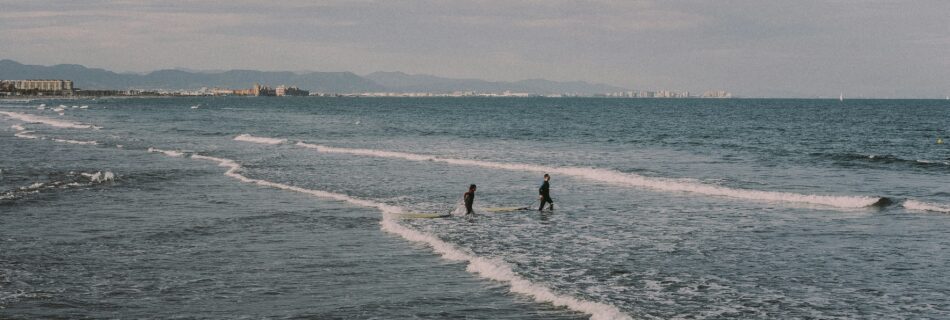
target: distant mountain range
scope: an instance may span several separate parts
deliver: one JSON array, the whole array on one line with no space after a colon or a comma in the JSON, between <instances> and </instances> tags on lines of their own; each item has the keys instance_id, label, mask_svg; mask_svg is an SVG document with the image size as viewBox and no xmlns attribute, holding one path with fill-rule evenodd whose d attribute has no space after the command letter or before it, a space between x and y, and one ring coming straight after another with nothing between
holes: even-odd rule
<instances>
[{"instance_id":1,"label":"distant mountain range","mask_svg":"<svg viewBox=\"0 0 950 320\"><path fill-rule=\"evenodd\" d=\"M73 81L75 87L83 89L191 89L203 87L249 88L256 82L273 86L284 84L322 92L352 92L385 90L385 88L369 80L348 72L317 72L302 74L297 74L290 72L268 72L245 70L234 70L216 73L193 72L178 70L161 70L143 74L135 74L117 73L110 71L71 64L65 64L50 66L26 65L10 60L0 60L0 79L64 79Z\"/></svg>"},{"instance_id":2,"label":"distant mountain range","mask_svg":"<svg viewBox=\"0 0 950 320\"><path fill-rule=\"evenodd\" d=\"M295 86L317 92L347 93L368 92L421 92L444 93L459 91L494 92L498 93L506 91L542 94L572 93L581 94L592 94L621 91L626 89L613 86L576 81L572 82L560 82L536 79L508 82L497 82L475 79L455 79L426 75L412 75L399 72L377 72L362 77L350 72L316 72L300 73L245 70L215 71L193 71L182 69L159 70L144 74L118 73L101 69L72 64L64 64L51 66L27 65L10 60L0 60L0 79L64 79L73 81L75 87L83 89L192 89L204 87L246 88L256 83L274 86L281 85Z\"/></svg>"},{"instance_id":3,"label":"distant mountain range","mask_svg":"<svg viewBox=\"0 0 950 320\"><path fill-rule=\"evenodd\" d=\"M590 94L625 91L623 88L601 84L593 84L581 81L565 82L559 82L540 79L533 79L510 82L497 82L475 79L455 79L426 75L412 75L400 72L376 72L363 76L387 88L387 91L396 92L442 92L465 91L488 92L501 92L506 91L545 94L567 93Z\"/></svg>"}]
</instances>

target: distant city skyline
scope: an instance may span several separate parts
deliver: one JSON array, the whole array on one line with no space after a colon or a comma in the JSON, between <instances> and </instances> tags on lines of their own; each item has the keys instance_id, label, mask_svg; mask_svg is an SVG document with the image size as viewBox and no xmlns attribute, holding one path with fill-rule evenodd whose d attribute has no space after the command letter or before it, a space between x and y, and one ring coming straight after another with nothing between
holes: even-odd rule
<instances>
[{"instance_id":1,"label":"distant city skyline","mask_svg":"<svg viewBox=\"0 0 950 320\"><path fill-rule=\"evenodd\" d=\"M539 78L557 81L587 81L637 90L661 89L690 91L725 90L748 97L817 97L940 98L950 95L950 29L949 1L925 0L759 2L755 1L511 1L489 0L458 2L420 1L284 1L277 3L238 0L224 2L91 0L81 2L0 0L0 58L41 65L76 64L122 72L145 72L162 69L304 71L349 71L362 75L378 71L398 71L444 77L510 81Z\"/></svg>"}]
</instances>

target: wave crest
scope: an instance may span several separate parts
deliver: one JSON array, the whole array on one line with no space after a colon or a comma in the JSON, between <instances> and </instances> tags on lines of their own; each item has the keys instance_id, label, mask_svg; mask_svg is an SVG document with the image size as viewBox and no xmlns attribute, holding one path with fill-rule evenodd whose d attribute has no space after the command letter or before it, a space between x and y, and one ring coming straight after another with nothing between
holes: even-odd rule
<instances>
[{"instance_id":1,"label":"wave crest","mask_svg":"<svg viewBox=\"0 0 950 320\"><path fill-rule=\"evenodd\" d=\"M278 139L274 138L258 137L252 136L248 134L242 134L235 137L234 140L264 144L273 144L271 145L280 144L286 142L286 139Z\"/></svg>"},{"instance_id":2,"label":"wave crest","mask_svg":"<svg viewBox=\"0 0 950 320\"><path fill-rule=\"evenodd\" d=\"M158 149L150 147L147 150L147 152L152 153L162 153L168 156L173 157L183 157L184 153L178 151L166 150Z\"/></svg>"},{"instance_id":3,"label":"wave crest","mask_svg":"<svg viewBox=\"0 0 950 320\"><path fill-rule=\"evenodd\" d=\"M913 200L907 200L903 203L903 207L913 210L922 211L928 211L946 213L950 213L950 205L941 204L925 202Z\"/></svg>"},{"instance_id":4,"label":"wave crest","mask_svg":"<svg viewBox=\"0 0 950 320\"><path fill-rule=\"evenodd\" d=\"M99 143L93 140L88 141L84 141L67 139L49 138L32 134L34 131L27 131L24 127L17 125L12 127L18 131L13 135L16 137L25 139L46 140L50 140L55 142L64 143L76 144L81 145L98 145Z\"/></svg>"},{"instance_id":5,"label":"wave crest","mask_svg":"<svg viewBox=\"0 0 950 320\"><path fill-rule=\"evenodd\" d=\"M109 182L114 182L117 176L110 171L99 171L92 173L86 173L82 172L78 174L70 172L64 179L46 182L35 182L28 186L17 188L0 193L0 200L14 200L27 195L39 193L45 191L59 189L65 189L79 187L86 187Z\"/></svg>"},{"instance_id":6,"label":"wave crest","mask_svg":"<svg viewBox=\"0 0 950 320\"><path fill-rule=\"evenodd\" d=\"M879 165L900 165L910 167L918 167L922 168L931 167L941 167L950 165L950 162L941 160L913 159L904 158L894 155L886 154L878 155L874 154L842 153L812 153L809 155L830 159L842 163L870 166Z\"/></svg>"},{"instance_id":7,"label":"wave crest","mask_svg":"<svg viewBox=\"0 0 950 320\"><path fill-rule=\"evenodd\" d=\"M407 153L367 149L340 148L297 142L297 146L314 149L319 152L357 155L400 159L414 161L431 161L457 165L474 166L488 168L518 171L526 171L544 173L553 173L596 181L646 188L663 191L686 192L751 200L761 200L785 202L808 203L840 208L860 208L872 206L880 201L881 197L863 196L838 196L801 194L786 192L740 189L693 182L687 182L670 179L648 177L635 174L606 169L574 167L557 167L515 163L507 163L447 158Z\"/></svg>"},{"instance_id":8,"label":"wave crest","mask_svg":"<svg viewBox=\"0 0 950 320\"><path fill-rule=\"evenodd\" d=\"M0 111L0 114L4 115L8 117L30 123L40 123L55 127L63 128L86 129L100 129L100 127L91 125L55 119L23 113L14 112Z\"/></svg>"},{"instance_id":9,"label":"wave crest","mask_svg":"<svg viewBox=\"0 0 950 320\"><path fill-rule=\"evenodd\" d=\"M259 179L249 178L239 173L243 167L234 160L194 154L191 159L217 162L219 166L227 168L225 175L246 183L302 193L324 198L347 202L356 205L379 209L382 213L381 230L398 235L407 240L426 244L445 259L468 262L467 271L489 279L507 283L511 286L511 290L531 297L538 302L547 302L574 310L590 314L592 319L632 319L617 308L610 305L578 299L570 296L557 294L548 288L530 281L516 274L509 265L498 259L490 259L470 254L449 243L429 234L409 228L398 223L398 216L407 211L403 208L369 200L355 198L347 195L318 190L313 190Z\"/></svg>"}]
</instances>

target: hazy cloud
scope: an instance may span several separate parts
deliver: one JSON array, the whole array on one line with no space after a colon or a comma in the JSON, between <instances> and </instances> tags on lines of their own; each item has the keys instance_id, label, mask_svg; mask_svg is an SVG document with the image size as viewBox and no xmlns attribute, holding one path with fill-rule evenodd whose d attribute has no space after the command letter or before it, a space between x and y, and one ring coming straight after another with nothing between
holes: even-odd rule
<instances>
[{"instance_id":1,"label":"hazy cloud","mask_svg":"<svg viewBox=\"0 0 950 320\"><path fill-rule=\"evenodd\" d=\"M771 2L744 0L700 1L512 1L490 0L466 1L200 1L0 1L0 57L38 64L75 63L121 71L146 71L164 68L353 71L359 73L397 70L454 77L512 80L535 78L603 82L634 89L724 89L747 95L837 96L840 91L849 96L898 97L939 97L950 94L950 36L950 2L919 0L866 1L862 0Z\"/></svg>"}]
</instances>

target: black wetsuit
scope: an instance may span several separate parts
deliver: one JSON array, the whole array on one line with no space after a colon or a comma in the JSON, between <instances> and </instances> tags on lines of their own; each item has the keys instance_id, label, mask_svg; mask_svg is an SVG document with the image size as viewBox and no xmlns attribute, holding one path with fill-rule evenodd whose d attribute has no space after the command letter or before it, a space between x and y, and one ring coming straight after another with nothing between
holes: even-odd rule
<instances>
[{"instance_id":1,"label":"black wetsuit","mask_svg":"<svg viewBox=\"0 0 950 320\"><path fill-rule=\"evenodd\" d=\"M466 214L471 214L474 212L472 207L474 202L475 195L474 192L470 191L466 192L463 196L465 206L467 211Z\"/></svg>"},{"instance_id":2,"label":"black wetsuit","mask_svg":"<svg viewBox=\"0 0 950 320\"><path fill-rule=\"evenodd\" d=\"M539 190L539 193L542 198L539 207L539 211L544 208L545 203L550 203L550 209L554 210L553 209L553 200L550 195L550 186L548 181L544 181Z\"/></svg>"}]
</instances>

